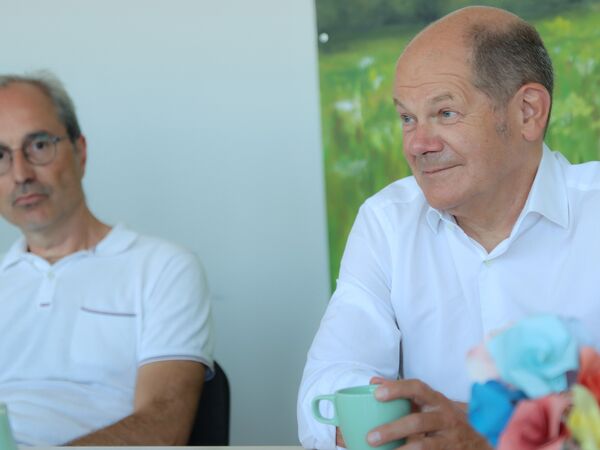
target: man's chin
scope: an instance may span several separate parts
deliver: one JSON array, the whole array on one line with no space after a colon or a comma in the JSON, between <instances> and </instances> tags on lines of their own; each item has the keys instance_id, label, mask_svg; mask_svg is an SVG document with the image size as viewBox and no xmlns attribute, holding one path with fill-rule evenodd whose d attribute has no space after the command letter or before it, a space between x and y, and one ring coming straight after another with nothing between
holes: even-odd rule
<instances>
[{"instance_id":1,"label":"man's chin","mask_svg":"<svg viewBox=\"0 0 600 450\"><path fill-rule=\"evenodd\" d=\"M13 218L13 220L7 219L11 224L18 228L24 233L37 233L42 231L48 228L50 224L48 220L44 218L35 218L19 219Z\"/></svg>"},{"instance_id":2,"label":"man's chin","mask_svg":"<svg viewBox=\"0 0 600 450\"><path fill-rule=\"evenodd\" d=\"M438 193L435 194L431 193L425 193L425 197L428 203L432 208L443 211L449 212L449 213L457 207L459 203L457 199L453 196L448 196L446 191L445 195Z\"/></svg>"}]
</instances>

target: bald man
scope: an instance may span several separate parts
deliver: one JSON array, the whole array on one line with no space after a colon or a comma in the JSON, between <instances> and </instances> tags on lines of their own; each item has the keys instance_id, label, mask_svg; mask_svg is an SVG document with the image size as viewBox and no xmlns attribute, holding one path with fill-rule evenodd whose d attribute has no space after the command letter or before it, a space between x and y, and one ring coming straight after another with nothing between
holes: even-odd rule
<instances>
[{"instance_id":1,"label":"bald man","mask_svg":"<svg viewBox=\"0 0 600 450\"><path fill-rule=\"evenodd\" d=\"M471 389L465 366L465 354L491 331L535 312L557 313L581 319L599 344L600 305L596 279L600 260L600 239L596 238L600 197L600 166L596 163L573 165L542 143L551 111L553 80L552 64L537 30L513 14L495 8L471 7L454 12L427 27L410 42L397 62L393 97L403 128L403 151L414 175L391 184L363 203L349 237L335 291L310 350L299 393L298 412L300 442L307 448L327 449L336 447L336 428L316 422L310 412L310 399L349 386L380 382L376 396L383 401L400 397L411 399L415 413L369 432L368 441L374 446L407 436L406 449L437 449L488 448L487 442L470 428L464 409ZM337 432L337 444L343 446L343 437Z\"/></svg>"}]
</instances>

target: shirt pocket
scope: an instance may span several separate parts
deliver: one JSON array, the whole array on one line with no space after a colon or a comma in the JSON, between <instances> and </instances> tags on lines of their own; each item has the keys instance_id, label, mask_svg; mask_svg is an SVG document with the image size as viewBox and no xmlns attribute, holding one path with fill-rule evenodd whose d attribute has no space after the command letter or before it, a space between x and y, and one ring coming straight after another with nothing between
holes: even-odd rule
<instances>
[{"instance_id":1,"label":"shirt pocket","mask_svg":"<svg viewBox=\"0 0 600 450\"><path fill-rule=\"evenodd\" d=\"M77 372L100 379L112 378L120 384L126 379L134 383L137 367L137 337L138 315L134 312L116 310L115 308L97 307L89 305L84 305L77 311L71 343L71 357Z\"/></svg>"}]
</instances>

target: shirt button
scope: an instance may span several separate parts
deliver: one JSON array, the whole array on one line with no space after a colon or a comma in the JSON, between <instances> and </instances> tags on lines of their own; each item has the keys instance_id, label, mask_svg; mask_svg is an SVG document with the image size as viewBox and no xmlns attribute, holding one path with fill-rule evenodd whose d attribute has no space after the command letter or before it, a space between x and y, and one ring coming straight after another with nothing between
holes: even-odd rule
<instances>
[{"instance_id":1,"label":"shirt button","mask_svg":"<svg viewBox=\"0 0 600 450\"><path fill-rule=\"evenodd\" d=\"M492 261L490 260L485 260L483 261L486 267L490 267L492 263Z\"/></svg>"},{"instance_id":2,"label":"shirt button","mask_svg":"<svg viewBox=\"0 0 600 450\"><path fill-rule=\"evenodd\" d=\"M49 280L53 280L55 276L53 272L49 272L47 273L47 277Z\"/></svg>"}]
</instances>

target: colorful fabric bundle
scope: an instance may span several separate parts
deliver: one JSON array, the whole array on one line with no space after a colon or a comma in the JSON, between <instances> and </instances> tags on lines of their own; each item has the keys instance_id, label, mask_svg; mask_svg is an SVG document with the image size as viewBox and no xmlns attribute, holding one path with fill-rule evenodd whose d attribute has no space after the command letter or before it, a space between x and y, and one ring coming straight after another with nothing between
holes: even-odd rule
<instances>
[{"instance_id":1,"label":"colorful fabric bundle","mask_svg":"<svg viewBox=\"0 0 600 450\"><path fill-rule=\"evenodd\" d=\"M469 352L467 359L467 367L473 382L469 407L469 420L473 427L484 436L497 450L564 450L569 449L600 450L600 355L595 349L588 345L589 341L576 322L549 315L540 315L525 319L492 335L483 343Z\"/></svg>"}]
</instances>

